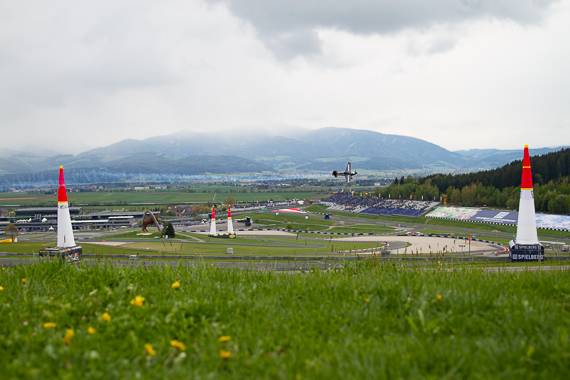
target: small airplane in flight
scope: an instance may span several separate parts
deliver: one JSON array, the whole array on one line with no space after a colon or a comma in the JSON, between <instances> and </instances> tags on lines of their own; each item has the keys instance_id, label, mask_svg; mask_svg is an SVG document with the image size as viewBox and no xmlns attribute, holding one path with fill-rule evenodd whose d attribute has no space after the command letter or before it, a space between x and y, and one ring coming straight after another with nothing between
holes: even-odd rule
<instances>
[{"instance_id":1,"label":"small airplane in flight","mask_svg":"<svg viewBox=\"0 0 570 380\"><path fill-rule=\"evenodd\" d=\"M340 175L344 176L347 183L350 183L350 181L355 174L356 176L357 172L355 171L351 171L351 164L349 161L346 168L347 169L343 172L333 171L333 173L332 173L335 178L339 176Z\"/></svg>"}]
</instances>

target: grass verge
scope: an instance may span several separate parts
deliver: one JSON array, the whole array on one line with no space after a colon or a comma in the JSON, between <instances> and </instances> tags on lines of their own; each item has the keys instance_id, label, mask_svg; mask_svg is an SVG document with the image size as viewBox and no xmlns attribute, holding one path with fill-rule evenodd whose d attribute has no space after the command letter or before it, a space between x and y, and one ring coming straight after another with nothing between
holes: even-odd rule
<instances>
[{"instance_id":1,"label":"grass verge","mask_svg":"<svg viewBox=\"0 0 570 380\"><path fill-rule=\"evenodd\" d=\"M570 353L568 296L570 292L570 278L567 272L545 271L510 273L487 273L464 266L448 270L418 270L390 263L366 262L346 264L342 269L291 274L217 269L212 266L129 268L100 265L78 267L49 262L0 270L0 316L0 366L3 378L282 378L542 378L557 379L567 378ZM177 291L171 287L176 281L181 285Z\"/></svg>"}]
</instances>

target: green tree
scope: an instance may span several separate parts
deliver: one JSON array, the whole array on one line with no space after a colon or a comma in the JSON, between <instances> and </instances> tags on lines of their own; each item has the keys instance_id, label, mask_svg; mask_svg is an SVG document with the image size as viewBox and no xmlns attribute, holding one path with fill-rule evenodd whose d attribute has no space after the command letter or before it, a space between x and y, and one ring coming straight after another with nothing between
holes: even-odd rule
<instances>
[{"instance_id":1,"label":"green tree","mask_svg":"<svg viewBox=\"0 0 570 380\"><path fill-rule=\"evenodd\" d=\"M233 196L228 196L224 201L223 203L226 205L232 206L236 204L237 202L235 197Z\"/></svg>"},{"instance_id":2,"label":"green tree","mask_svg":"<svg viewBox=\"0 0 570 380\"><path fill-rule=\"evenodd\" d=\"M550 200L548 204L548 210L550 213L559 214L565 214L569 211L567 206L569 197L567 195L561 194L560 194Z\"/></svg>"},{"instance_id":3,"label":"green tree","mask_svg":"<svg viewBox=\"0 0 570 380\"><path fill-rule=\"evenodd\" d=\"M173 238L175 237L175 233L173 225L170 222L166 222L163 227L162 234L164 236L168 236L168 238Z\"/></svg>"},{"instance_id":4,"label":"green tree","mask_svg":"<svg viewBox=\"0 0 570 380\"><path fill-rule=\"evenodd\" d=\"M450 202L453 204L459 204L461 200L461 191L458 189L454 189L451 194L450 198Z\"/></svg>"},{"instance_id":5,"label":"green tree","mask_svg":"<svg viewBox=\"0 0 570 380\"><path fill-rule=\"evenodd\" d=\"M8 224L5 229L5 233L10 235L13 241L19 234L20 233L18 228L13 224Z\"/></svg>"}]
</instances>

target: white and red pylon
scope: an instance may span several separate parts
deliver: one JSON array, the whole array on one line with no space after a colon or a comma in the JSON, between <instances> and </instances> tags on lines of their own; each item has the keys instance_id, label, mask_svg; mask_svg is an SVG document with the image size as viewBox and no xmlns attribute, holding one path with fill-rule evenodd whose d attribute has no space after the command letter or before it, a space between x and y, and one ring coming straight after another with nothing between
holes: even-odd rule
<instances>
[{"instance_id":1,"label":"white and red pylon","mask_svg":"<svg viewBox=\"0 0 570 380\"><path fill-rule=\"evenodd\" d=\"M231 213L231 206L228 206L228 214L227 229L227 233L229 234L233 234L234 232L232 220Z\"/></svg>"},{"instance_id":2,"label":"white and red pylon","mask_svg":"<svg viewBox=\"0 0 570 380\"><path fill-rule=\"evenodd\" d=\"M57 248L64 248L73 247L76 245L74 239L70 215L66 191L63 168L64 167L60 166L59 173L58 203L57 220Z\"/></svg>"},{"instance_id":3,"label":"white and red pylon","mask_svg":"<svg viewBox=\"0 0 570 380\"><path fill-rule=\"evenodd\" d=\"M216 224L215 213L215 209L213 205L212 207L212 218L210 226L210 236L218 235L217 234Z\"/></svg>"},{"instance_id":4,"label":"white and red pylon","mask_svg":"<svg viewBox=\"0 0 570 380\"><path fill-rule=\"evenodd\" d=\"M522 175L518 217L516 239L515 244L528 245L540 244L537 235L536 220L534 198L533 185L528 145L525 145L524 151Z\"/></svg>"}]
</instances>

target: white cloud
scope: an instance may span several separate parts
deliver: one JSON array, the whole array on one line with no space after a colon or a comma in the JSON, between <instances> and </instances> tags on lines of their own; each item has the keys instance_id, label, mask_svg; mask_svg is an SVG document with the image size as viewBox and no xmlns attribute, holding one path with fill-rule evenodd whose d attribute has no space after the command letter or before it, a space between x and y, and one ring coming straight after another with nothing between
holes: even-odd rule
<instances>
[{"instance_id":1,"label":"white cloud","mask_svg":"<svg viewBox=\"0 0 570 380\"><path fill-rule=\"evenodd\" d=\"M331 8L318 1L307 1L294 12L273 1L275 8L255 8L256 2L210 3L195 1L143 2L0 2L0 127L3 136L11 135L11 148L38 146L63 151L83 151L85 146L103 146L127 138L145 138L181 130L202 131L251 128L264 130L296 126L312 128L331 126L373 130L422 138L449 149L489 148L512 149L528 144L536 147L570 145L568 95L570 77L566 73L570 63L570 8L568 3L498 1L448 1L426 8L423 1L403 8L398 1L372 2L358 1L350 13L344 8L350 2L334 2ZM366 12L367 6L376 8L385 24L378 26Z\"/></svg>"}]
</instances>

